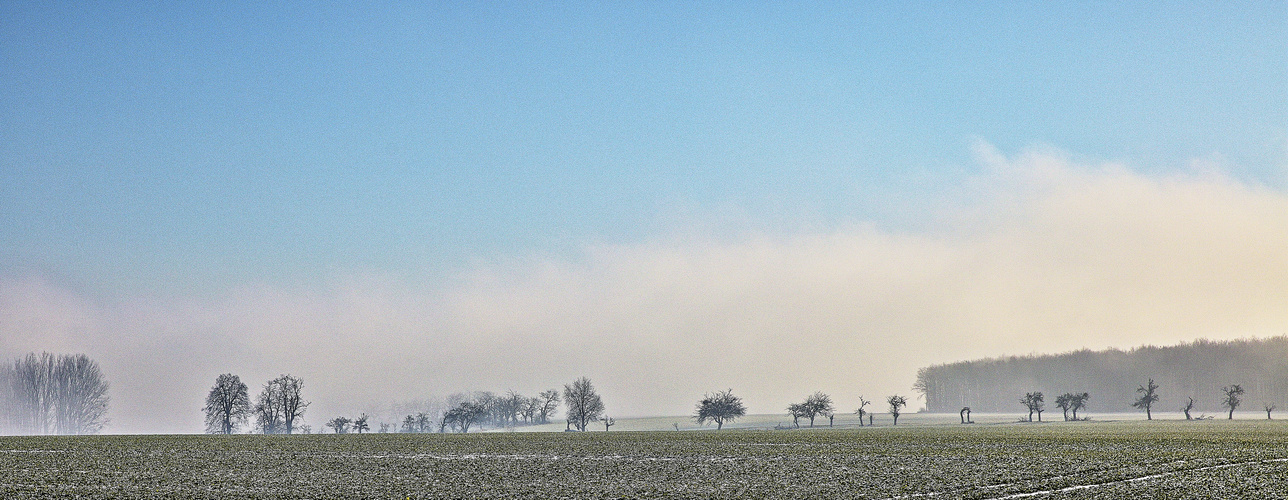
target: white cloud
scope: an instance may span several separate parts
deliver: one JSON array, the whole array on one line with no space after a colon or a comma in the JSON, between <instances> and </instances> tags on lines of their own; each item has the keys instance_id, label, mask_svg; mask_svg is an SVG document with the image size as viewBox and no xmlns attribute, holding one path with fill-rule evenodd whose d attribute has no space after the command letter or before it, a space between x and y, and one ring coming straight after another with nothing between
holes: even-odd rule
<instances>
[{"instance_id":1,"label":"white cloud","mask_svg":"<svg viewBox=\"0 0 1288 500\"><path fill-rule=\"evenodd\" d=\"M467 389L538 391L587 374L601 388L611 412L618 415L687 413L701 393L728 387L745 396L752 412L773 412L817 389L832 393L844 409L862 395L908 394L917 368L933 363L995 355L1288 333L1288 193L1240 183L1209 167L1162 176L1142 175L1121 164L1077 165L1058 152L1038 151L1007 157L984 143L975 149L987 172L967 182L968 202L921 232L897 233L862 224L826 231L702 238L690 232L637 244L592 246L576 259L529 257L480 265L447 284L413 286L371 275L337 277L329 289L301 291L250 286L211 304L184 299L127 298L102 305L36 278L0 283L0 347L15 352L30 350L92 351L104 364L115 386L117 430L200 430L199 402L216 374L233 370L254 384L282 372L303 376L315 405L311 417L319 422L330 413L360 411L368 402L421 397ZM149 405L171 408L149 416Z\"/></svg>"}]
</instances>

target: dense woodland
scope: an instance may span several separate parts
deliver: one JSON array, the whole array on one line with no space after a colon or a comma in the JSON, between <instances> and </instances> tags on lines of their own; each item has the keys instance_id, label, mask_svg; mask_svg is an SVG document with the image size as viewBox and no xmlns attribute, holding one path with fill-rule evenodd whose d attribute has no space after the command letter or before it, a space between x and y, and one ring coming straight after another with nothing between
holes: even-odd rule
<instances>
[{"instance_id":1,"label":"dense woodland","mask_svg":"<svg viewBox=\"0 0 1288 500\"><path fill-rule=\"evenodd\" d=\"M1179 411L1193 397L1196 411L1221 413L1224 399L1223 387L1239 384L1246 391L1240 411L1261 411L1266 402L1288 409L1288 335L1270 338L1223 341L1202 340L1167 347L1144 346L1126 351L1115 349L1100 351L1083 350L1051 355L1017 356L950 363L921 368L914 388L923 394L927 411L956 413L966 406L977 412L1027 412L1020 400L1028 393L1039 391L1051 397L1063 393L1087 393L1091 395L1087 410L1095 412L1136 412L1132 405L1139 397L1138 388L1152 378L1157 383L1159 399L1153 411Z\"/></svg>"}]
</instances>

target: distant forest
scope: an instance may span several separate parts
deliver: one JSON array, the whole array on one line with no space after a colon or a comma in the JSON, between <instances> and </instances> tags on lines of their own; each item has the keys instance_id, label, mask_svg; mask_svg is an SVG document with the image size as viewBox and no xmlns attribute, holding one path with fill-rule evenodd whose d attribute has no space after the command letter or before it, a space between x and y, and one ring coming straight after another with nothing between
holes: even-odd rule
<instances>
[{"instance_id":1,"label":"distant forest","mask_svg":"<svg viewBox=\"0 0 1288 500\"><path fill-rule=\"evenodd\" d=\"M1200 340L1167 347L1143 346L1126 351L1115 349L1100 351L1083 350L1051 355L1016 356L950 363L921 368L914 389L923 394L927 411L956 413L966 406L977 412L1000 413L1027 413L1020 400L1027 393L1040 391L1045 394L1049 411L1056 396L1063 393L1091 393L1087 410L1094 412L1135 412L1132 403L1140 397L1136 390L1151 378L1158 384L1160 398L1153 408L1157 412L1177 412L1193 397L1196 411L1222 412L1223 387L1239 383L1246 391L1240 411L1260 411L1265 403L1278 404L1280 408L1288 408L1288 335L1270 338L1223 341Z\"/></svg>"}]
</instances>

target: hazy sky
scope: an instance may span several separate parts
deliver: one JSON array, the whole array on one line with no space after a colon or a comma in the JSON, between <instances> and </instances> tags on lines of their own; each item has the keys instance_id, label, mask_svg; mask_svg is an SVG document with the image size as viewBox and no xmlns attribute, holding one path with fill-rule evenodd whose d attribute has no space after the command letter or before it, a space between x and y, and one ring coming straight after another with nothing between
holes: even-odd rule
<instances>
[{"instance_id":1,"label":"hazy sky","mask_svg":"<svg viewBox=\"0 0 1288 500\"><path fill-rule=\"evenodd\" d=\"M34 351L83 352L100 362L112 384L112 432L200 432L202 400L218 373L237 373L254 388L282 372L304 377L312 424L388 402L472 390L537 392L589 375L617 416L686 414L702 393L731 387L755 413L772 413L816 390L828 391L847 412L860 396L909 395L918 366L978 357L1288 333L1288 2L857 3L685 2L400 3L377 8L308 3L38 2L0 2L0 356Z\"/></svg>"}]
</instances>

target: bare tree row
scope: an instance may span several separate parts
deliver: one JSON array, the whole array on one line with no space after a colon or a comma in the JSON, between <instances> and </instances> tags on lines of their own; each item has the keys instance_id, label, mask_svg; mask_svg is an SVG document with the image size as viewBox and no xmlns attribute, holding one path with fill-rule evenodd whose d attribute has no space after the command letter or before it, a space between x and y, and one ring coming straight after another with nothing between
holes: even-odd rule
<instances>
[{"instance_id":1,"label":"bare tree row","mask_svg":"<svg viewBox=\"0 0 1288 500\"><path fill-rule=\"evenodd\" d=\"M98 364L83 354L70 355L38 354L32 353L0 366L0 433L29 434L94 434L100 432L107 423L107 412L110 399L108 393L109 386Z\"/></svg>"}]
</instances>

